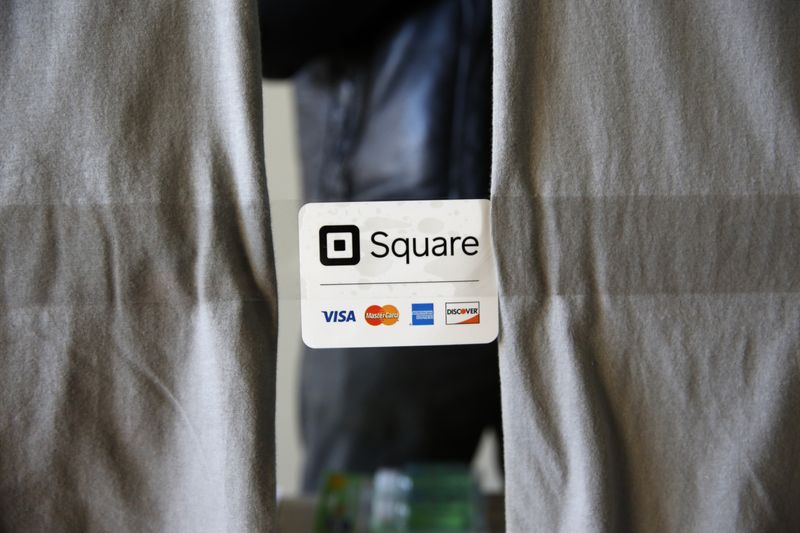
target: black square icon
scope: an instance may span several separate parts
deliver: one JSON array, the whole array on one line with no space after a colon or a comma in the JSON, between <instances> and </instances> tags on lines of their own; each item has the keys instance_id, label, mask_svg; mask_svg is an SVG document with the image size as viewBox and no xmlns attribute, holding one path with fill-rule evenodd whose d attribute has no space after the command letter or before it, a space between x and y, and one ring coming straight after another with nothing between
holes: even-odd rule
<instances>
[{"instance_id":1,"label":"black square icon","mask_svg":"<svg viewBox=\"0 0 800 533\"><path fill-rule=\"evenodd\" d=\"M360 259L360 233L358 227L353 225L333 225L320 227L319 234L320 262L325 266L355 265L359 263Z\"/></svg>"}]
</instances>

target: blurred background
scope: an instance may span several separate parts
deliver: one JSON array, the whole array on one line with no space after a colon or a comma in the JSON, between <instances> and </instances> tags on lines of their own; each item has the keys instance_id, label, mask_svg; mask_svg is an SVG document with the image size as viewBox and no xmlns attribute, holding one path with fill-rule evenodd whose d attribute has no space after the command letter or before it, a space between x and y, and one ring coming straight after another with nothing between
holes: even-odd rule
<instances>
[{"instance_id":1,"label":"blurred background","mask_svg":"<svg viewBox=\"0 0 800 533\"><path fill-rule=\"evenodd\" d=\"M301 473L303 454L299 422L299 383L300 361L302 349L299 323L300 309L298 271L297 212L302 203L301 178L295 102L292 81L268 81L263 83L264 119L264 130L266 150L266 165L272 215L279 293L279 326L276 416L276 432L277 444L276 469L279 497L297 496L301 491ZM497 438L493 431L486 430L471 467L485 492L498 492L502 490L502 478L495 460L497 452Z\"/></svg>"}]
</instances>

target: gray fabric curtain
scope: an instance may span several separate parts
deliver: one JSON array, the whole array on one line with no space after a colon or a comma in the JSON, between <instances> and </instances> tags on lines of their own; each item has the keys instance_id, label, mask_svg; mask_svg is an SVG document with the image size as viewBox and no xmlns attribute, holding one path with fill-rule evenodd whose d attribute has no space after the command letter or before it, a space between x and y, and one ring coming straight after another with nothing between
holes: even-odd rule
<instances>
[{"instance_id":1,"label":"gray fabric curtain","mask_svg":"<svg viewBox=\"0 0 800 533\"><path fill-rule=\"evenodd\" d=\"M0 475L0 531L38 532L165 531L178 532L265 531L271 528L274 502L274 396L276 297L261 135L260 85L256 5L250 2L77 2L4 1L0 10Z\"/></svg>"},{"instance_id":2,"label":"gray fabric curtain","mask_svg":"<svg viewBox=\"0 0 800 533\"><path fill-rule=\"evenodd\" d=\"M494 70L493 209L501 297L500 359L504 418L508 532L800 531L800 189L800 13L795 2L598 2L502 0L494 3Z\"/></svg>"}]
</instances>

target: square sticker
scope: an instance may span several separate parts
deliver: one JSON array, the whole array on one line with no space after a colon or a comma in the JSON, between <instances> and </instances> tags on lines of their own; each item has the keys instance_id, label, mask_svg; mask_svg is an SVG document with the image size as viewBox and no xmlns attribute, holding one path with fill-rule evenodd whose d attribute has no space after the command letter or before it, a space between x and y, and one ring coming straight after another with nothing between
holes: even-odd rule
<instances>
[{"instance_id":1,"label":"square sticker","mask_svg":"<svg viewBox=\"0 0 800 533\"><path fill-rule=\"evenodd\" d=\"M301 326L304 343L313 348L406 346L476 344L492 342L498 333L498 304L490 221L490 205L488 200L448 200L444 201L313 203L302 206L299 215L299 233L301 296Z\"/></svg>"}]
</instances>

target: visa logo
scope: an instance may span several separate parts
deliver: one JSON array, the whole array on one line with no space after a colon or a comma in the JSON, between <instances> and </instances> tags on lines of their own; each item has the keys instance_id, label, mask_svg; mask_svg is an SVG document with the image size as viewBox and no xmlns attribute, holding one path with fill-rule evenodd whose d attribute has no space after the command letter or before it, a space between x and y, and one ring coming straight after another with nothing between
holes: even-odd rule
<instances>
[{"instance_id":1,"label":"visa logo","mask_svg":"<svg viewBox=\"0 0 800 533\"><path fill-rule=\"evenodd\" d=\"M322 311L325 321L328 323L356 322L355 313L351 310L347 311L343 310L337 311Z\"/></svg>"}]
</instances>

